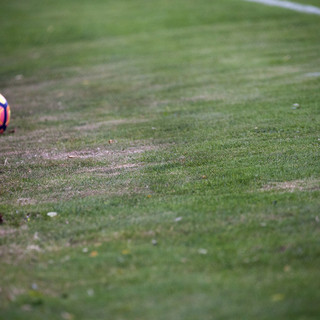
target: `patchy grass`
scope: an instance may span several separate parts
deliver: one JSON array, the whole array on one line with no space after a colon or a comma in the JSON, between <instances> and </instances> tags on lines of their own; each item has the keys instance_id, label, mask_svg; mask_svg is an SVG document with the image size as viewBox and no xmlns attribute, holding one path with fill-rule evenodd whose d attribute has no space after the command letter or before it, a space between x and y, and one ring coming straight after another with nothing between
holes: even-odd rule
<instances>
[{"instance_id":1,"label":"patchy grass","mask_svg":"<svg viewBox=\"0 0 320 320\"><path fill-rule=\"evenodd\" d=\"M147 1L143 0L103 1L27 1L14 0L2 4L0 15L1 62L0 87L12 107L12 120L7 132L1 136L0 169L0 273L0 319L160 319L318 319L319 315L319 168L319 102L320 96L319 17L237 0L214 1L202 0ZM47 212L56 212L57 216L51 218Z\"/></svg>"},{"instance_id":2,"label":"patchy grass","mask_svg":"<svg viewBox=\"0 0 320 320\"><path fill-rule=\"evenodd\" d=\"M264 186L262 190L267 191L274 190L272 191L277 191L282 190L286 192L303 191L318 191L320 188L320 183L318 180L314 181L314 180L309 181L299 180L294 180L296 181L291 181L274 183Z\"/></svg>"}]
</instances>

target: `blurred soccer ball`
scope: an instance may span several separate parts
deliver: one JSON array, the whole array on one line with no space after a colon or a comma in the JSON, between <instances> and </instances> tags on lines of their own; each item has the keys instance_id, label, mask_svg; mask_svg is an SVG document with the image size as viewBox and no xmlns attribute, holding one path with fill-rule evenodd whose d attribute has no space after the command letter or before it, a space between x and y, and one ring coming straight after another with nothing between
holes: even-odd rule
<instances>
[{"instance_id":1,"label":"blurred soccer ball","mask_svg":"<svg viewBox=\"0 0 320 320\"><path fill-rule=\"evenodd\" d=\"M9 124L10 120L10 107L8 104L7 100L0 94L0 134L2 134L6 129Z\"/></svg>"}]
</instances>

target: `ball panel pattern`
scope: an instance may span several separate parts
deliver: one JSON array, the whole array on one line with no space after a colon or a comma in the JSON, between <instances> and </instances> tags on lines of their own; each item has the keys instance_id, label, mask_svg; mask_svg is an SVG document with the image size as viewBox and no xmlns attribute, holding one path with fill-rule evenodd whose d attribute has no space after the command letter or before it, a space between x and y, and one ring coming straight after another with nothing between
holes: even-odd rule
<instances>
[{"instance_id":1,"label":"ball panel pattern","mask_svg":"<svg viewBox=\"0 0 320 320\"><path fill-rule=\"evenodd\" d=\"M7 102L5 98L0 94L0 104L5 105Z\"/></svg>"},{"instance_id":2,"label":"ball panel pattern","mask_svg":"<svg viewBox=\"0 0 320 320\"><path fill-rule=\"evenodd\" d=\"M0 108L0 127L4 124L5 118L4 120L5 116L4 118L5 114L5 111L3 107L1 105Z\"/></svg>"},{"instance_id":3,"label":"ball panel pattern","mask_svg":"<svg viewBox=\"0 0 320 320\"><path fill-rule=\"evenodd\" d=\"M10 121L11 113L10 107L8 104L7 106L6 110L7 108L7 113L6 126L8 126Z\"/></svg>"}]
</instances>

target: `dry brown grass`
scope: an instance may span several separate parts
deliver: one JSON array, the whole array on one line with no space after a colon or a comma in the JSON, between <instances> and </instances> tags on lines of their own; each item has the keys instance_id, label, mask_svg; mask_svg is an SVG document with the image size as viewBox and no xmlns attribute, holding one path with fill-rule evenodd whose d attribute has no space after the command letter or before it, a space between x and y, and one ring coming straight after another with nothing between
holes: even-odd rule
<instances>
[{"instance_id":1,"label":"dry brown grass","mask_svg":"<svg viewBox=\"0 0 320 320\"><path fill-rule=\"evenodd\" d=\"M315 191L320 190L320 181L318 180L293 180L295 181L276 182L272 182L266 185L261 188L262 191L281 191L285 192L306 191Z\"/></svg>"},{"instance_id":2,"label":"dry brown grass","mask_svg":"<svg viewBox=\"0 0 320 320\"><path fill-rule=\"evenodd\" d=\"M130 147L123 150L113 150L106 148L87 149L78 151L62 152L57 151L45 152L41 154L41 157L45 159L55 160L76 159L88 159L92 158L97 159L103 159L110 158L108 159L117 158L122 158L129 155L139 154L148 151L156 149L156 146L139 146L135 147Z\"/></svg>"}]
</instances>

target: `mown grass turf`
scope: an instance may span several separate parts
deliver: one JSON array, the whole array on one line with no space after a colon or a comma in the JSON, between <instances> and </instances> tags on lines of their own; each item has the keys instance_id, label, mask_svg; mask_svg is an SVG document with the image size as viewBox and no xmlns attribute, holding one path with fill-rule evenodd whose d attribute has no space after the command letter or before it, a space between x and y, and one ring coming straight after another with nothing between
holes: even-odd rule
<instances>
[{"instance_id":1,"label":"mown grass turf","mask_svg":"<svg viewBox=\"0 0 320 320\"><path fill-rule=\"evenodd\" d=\"M7 132L0 137L0 211L3 221L0 227L0 319L319 319L319 190L319 146L320 50L319 17L238 0L110 1L13 1L1 3L0 20L0 90L12 107L12 120ZM49 218L47 212L58 212L57 217Z\"/></svg>"}]
</instances>

